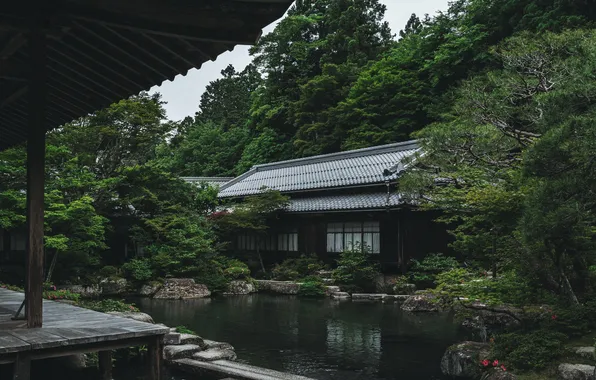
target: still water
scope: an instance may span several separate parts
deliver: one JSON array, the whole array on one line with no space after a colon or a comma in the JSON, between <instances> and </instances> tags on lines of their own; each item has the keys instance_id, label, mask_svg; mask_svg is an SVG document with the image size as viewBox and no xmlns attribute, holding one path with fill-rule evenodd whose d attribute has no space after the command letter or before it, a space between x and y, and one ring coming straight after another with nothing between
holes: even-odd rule
<instances>
[{"instance_id":1,"label":"still water","mask_svg":"<svg viewBox=\"0 0 596 380\"><path fill-rule=\"evenodd\" d=\"M445 349L459 339L457 326L449 314L414 314L402 312L397 304L390 304L308 299L292 297L259 295L179 301L140 299L134 300L141 310L151 315L156 321L172 326L184 325L207 339L229 342L235 347L239 361L255 365L302 375L321 380L413 380L442 379L439 368L440 359Z\"/></svg>"}]
</instances>

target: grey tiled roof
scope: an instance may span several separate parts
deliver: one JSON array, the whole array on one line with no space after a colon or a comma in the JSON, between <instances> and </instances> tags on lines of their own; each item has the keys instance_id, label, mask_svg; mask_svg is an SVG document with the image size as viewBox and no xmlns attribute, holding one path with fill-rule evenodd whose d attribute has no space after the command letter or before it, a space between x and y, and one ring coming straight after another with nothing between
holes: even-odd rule
<instances>
[{"instance_id":1,"label":"grey tiled roof","mask_svg":"<svg viewBox=\"0 0 596 380\"><path fill-rule=\"evenodd\" d=\"M396 193L390 193L388 198L386 193L370 193L368 194L356 194L340 195L320 196L304 198L297 198L291 199L285 211L292 212L308 212L323 211L346 210L358 210L379 209L389 207L400 206L400 196Z\"/></svg>"},{"instance_id":2,"label":"grey tiled roof","mask_svg":"<svg viewBox=\"0 0 596 380\"><path fill-rule=\"evenodd\" d=\"M220 187L226 183L234 179L233 177L180 177L187 182L196 184L205 183L206 183L211 186L216 187Z\"/></svg>"},{"instance_id":3,"label":"grey tiled roof","mask_svg":"<svg viewBox=\"0 0 596 380\"><path fill-rule=\"evenodd\" d=\"M397 175L384 176L385 169L389 169L415 153L420 149L415 141L403 142L356 150L254 166L251 170L220 187L220 198L238 197L260 193L263 188L276 190L286 193L307 190L369 185L395 179Z\"/></svg>"}]
</instances>

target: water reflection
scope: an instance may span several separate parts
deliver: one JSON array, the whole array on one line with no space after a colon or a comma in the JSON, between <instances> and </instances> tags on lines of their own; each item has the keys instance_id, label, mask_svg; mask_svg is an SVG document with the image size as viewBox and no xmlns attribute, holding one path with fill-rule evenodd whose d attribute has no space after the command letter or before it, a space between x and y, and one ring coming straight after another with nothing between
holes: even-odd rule
<instances>
[{"instance_id":1,"label":"water reflection","mask_svg":"<svg viewBox=\"0 0 596 380\"><path fill-rule=\"evenodd\" d=\"M327 300L310 300L291 297L278 297L263 295L180 301L153 300L145 299L135 300L142 310L152 315L155 320L173 326L183 325L196 331L206 338L230 342L235 346L240 360L252 364L300 374L322 380L344 380L439 379L439 360L445 348L457 340L457 330L448 314L413 314L401 312L398 306L393 304L342 302Z\"/></svg>"}]
</instances>

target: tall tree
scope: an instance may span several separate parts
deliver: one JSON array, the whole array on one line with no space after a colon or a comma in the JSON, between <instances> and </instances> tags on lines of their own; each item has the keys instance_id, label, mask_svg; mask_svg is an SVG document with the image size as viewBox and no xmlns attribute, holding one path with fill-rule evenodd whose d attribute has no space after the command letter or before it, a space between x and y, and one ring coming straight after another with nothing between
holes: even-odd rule
<instances>
[{"instance_id":1,"label":"tall tree","mask_svg":"<svg viewBox=\"0 0 596 380\"><path fill-rule=\"evenodd\" d=\"M254 62L266 77L263 88L255 98L252 110L252 126L259 131L269 129L275 132L283 142L292 141L297 156L335 151L339 148L339 137L334 134L334 128L329 116L329 110L345 97L349 88L363 66L375 59L391 45L392 41L389 26L382 20L386 8L376 0L325 0L321 1L298 1L271 34L264 36L251 52L255 57ZM269 159L278 159L287 157L272 157Z\"/></svg>"}]
</instances>

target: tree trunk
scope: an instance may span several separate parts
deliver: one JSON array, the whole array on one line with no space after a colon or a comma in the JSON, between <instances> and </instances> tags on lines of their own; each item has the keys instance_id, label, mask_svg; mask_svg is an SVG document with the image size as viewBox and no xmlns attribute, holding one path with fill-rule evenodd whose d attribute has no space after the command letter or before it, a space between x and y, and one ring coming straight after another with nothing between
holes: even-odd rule
<instances>
[{"instance_id":1,"label":"tree trunk","mask_svg":"<svg viewBox=\"0 0 596 380\"><path fill-rule=\"evenodd\" d=\"M265 268L264 264L260 251L260 239L257 240L257 245L256 249L259 260L263 273L267 273Z\"/></svg>"},{"instance_id":2,"label":"tree trunk","mask_svg":"<svg viewBox=\"0 0 596 380\"><path fill-rule=\"evenodd\" d=\"M572 304L577 305L579 304L579 302L568 279L563 270L561 270L560 273L562 281L562 284L563 290L568 299Z\"/></svg>"}]
</instances>

